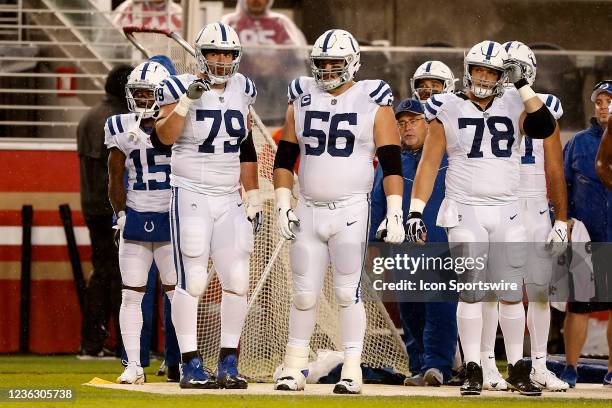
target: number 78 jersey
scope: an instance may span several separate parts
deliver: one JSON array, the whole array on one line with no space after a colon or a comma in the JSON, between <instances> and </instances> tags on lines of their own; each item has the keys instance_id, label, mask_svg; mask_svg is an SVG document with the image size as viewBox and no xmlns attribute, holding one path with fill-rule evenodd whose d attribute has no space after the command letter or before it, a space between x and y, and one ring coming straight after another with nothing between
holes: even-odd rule
<instances>
[{"instance_id":1,"label":"number 78 jersey","mask_svg":"<svg viewBox=\"0 0 612 408\"><path fill-rule=\"evenodd\" d=\"M393 99L391 88L382 80L367 80L359 81L340 95L334 96L318 87L312 77L299 77L290 83L288 90L289 101L294 103L295 129L301 153L299 175L300 195L307 200L322 202L333 202L345 200L357 195L366 194L371 191L374 177L373 159L375 153L374 130L375 117L379 107L392 105Z\"/></svg>"},{"instance_id":2,"label":"number 78 jersey","mask_svg":"<svg viewBox=\"0 0 612 408\"><path fill-rule=\"evenodd\" d=\"M471 205L502 205L517 200L520 167L519 150L521 139L519 122L524 106L520 98L505 94L494 99L484 112L463 93L456 94L436 94L429 98L425 105L426 118L429 122L437 118L444 126L449 166L446 173L446 197L461 203Z\"/></svg>"}]
</instances>

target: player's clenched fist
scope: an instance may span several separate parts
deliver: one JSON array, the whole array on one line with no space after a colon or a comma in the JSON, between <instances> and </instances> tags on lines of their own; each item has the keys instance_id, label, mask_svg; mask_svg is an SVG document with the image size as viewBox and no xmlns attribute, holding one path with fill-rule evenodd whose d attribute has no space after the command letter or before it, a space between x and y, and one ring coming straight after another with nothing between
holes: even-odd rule
<instances>
[{"instance_id":1,"label":"player's clenched fist","mask_svg":"<svg viewBox=\"0 0 612 408\"><path fill-rule=\"evenodd\" d=\"M419 243L424 243L426 239L426 234L427 232L426 227L422 219L422 214L419 212L412 212L408 214L408 219L406 225L405 232L406 238L408 242Z\"/></svg>"},{"instance_id":2,"label":"player's clenched fist","mask_svg":"<svg viewBox=\"0 0 612 408\"><path fill-rule=\"evenodd\" d=\"M210 86L208 82L207 82L202 79L195 79L189 86L186 93L187 97L193 100L197 100L201 98L202 94L207 91L210 90Z\"/></svg>"},{"instance_id":3,"label":"player's clenched fist","mask_svg":"<svg viewBox=\"0 0 612 408\"><path fill-rule=\"evenodd\" d=\"M520 64L515 61L511 60L507 60L503 65L503 67L510 83L514 84L518 82L519 80L524 78L524 73L523 69Z\"/></svg>"},{"instance_id":4,"label":"player's clenched fist","mask_svg":"<svg viewBox=\"0 0 612 408\"><path fill-rule=\"evenodd\" d=\"M247 219L252 223L253 227L253 233L256 234L259 232L263 224L264 215L261 197L258 189L253 189L246 192L247 199L246 208Z\"/></svg>"}]
</instances>

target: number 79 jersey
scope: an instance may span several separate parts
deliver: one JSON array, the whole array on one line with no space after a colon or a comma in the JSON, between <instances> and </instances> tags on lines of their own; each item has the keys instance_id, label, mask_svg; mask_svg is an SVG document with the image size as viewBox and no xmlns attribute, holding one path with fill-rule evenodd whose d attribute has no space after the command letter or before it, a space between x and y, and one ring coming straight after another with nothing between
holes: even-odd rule
<instances>
[{"instance_id":1,"label":"number 79 jersey","mask_svg":"<svg viewBox=\"0 0 612 408\"><path fill-rule=\"evenodd\" d=\"M194 101L185 119L184 130L172 147L172 164L171 185L184 188L197 193L212 195L225 195L238 191L240 184L240 163L239 159L240 145L248 133L247 125L249 105L254 104L257 92L254 83L248 78L237 72L228 80L224 89L212 89L205 92L199 100ZM175 103L197 77L191 73L169 77L160 83L156 90L156 99L159 106Z\"/></svg>"},{"instance_id":2,"label":"number 79 jersey","mask_svg":"<svg viewBox=\"0 0 612 408\"><path fill-rule=\"evenodd\" d=\"M375 153L374 130L375 117L379 107L391 105L393 100L391 89L384 81L376 80L359 81L340 95L334 96L320 89L312 77L299 77L290 83L288 90L289 101L293 103L296 135L299 143L301 156L299 172L300 194L306 200L321 202L334 202L348 199L355 195L366 194L371 191L374 177L373 159Z\"/></svg>"},{"instance_id":3,"label":"number 79 jersey","mask_svg":"<svg viewBox=\"0 0 612 408\"><path fill-rule=\"evenodd\" d=\"M494 99L484 112L463 93L455 94L436 94L429 98L425 105L425 112L428 122L437 119L444 125L449 166L446 173L446 197L461 203L471 205L502 205L517 200L520 172L519 148L521 140L519 121L524 108L522 101L507 94Z\"/></svg>"}]
</instances>

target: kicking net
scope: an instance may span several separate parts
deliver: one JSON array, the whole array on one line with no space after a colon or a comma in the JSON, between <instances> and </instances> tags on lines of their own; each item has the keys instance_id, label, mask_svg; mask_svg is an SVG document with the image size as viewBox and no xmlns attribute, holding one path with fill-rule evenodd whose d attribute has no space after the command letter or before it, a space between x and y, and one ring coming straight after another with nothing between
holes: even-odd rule
<instances>
[{"instance_id":1,"label":"kicking net","mask_svg":"<svg viewBox=\"0 0 612 408\"><path fill-rule=\"evenodd\" d=\"M292 283L289 256L289 244L279 237L275 224L276 218L274 204L273 167L276 145L269 132L255 111L251 109L252 133L258 156L259 186L264 204L264 224L255 238L254 250L250 262L250 282L248 300L248 311L240 342L239 371L251 381L271 381L273 374L283 360L289 332L289 312L292 299ZM407 374L407 357L403 343L382 302L365 301L367 325L362 361L373 367L393 367L396 371ZM211 261L209 267L209 284L199 303L197 325L198 347L206 366L212 369L216 368L219 349L220 331L221 287ZM126 36L148 56L163 54L170 56L179 73L195 72L196 63L192 53L193 49L178 36L162 31L137 29L132 27L127 29ZM317 311L317 322L311 341L311 361L316 360L316 350L342 350L339 327L339 313L334 294L330 268L326 276ZM369 294L363 298L372 299L375 294Z\"/></svg>"}]
</instances>

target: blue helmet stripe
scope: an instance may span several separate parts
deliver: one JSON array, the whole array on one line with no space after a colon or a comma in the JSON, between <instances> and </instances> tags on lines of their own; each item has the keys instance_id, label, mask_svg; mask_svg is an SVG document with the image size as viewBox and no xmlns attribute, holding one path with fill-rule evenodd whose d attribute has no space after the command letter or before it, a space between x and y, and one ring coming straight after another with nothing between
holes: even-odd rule
<instances>
[{"instance_id":1,"label":"blue helmet stripe","mask_svg":"<svg viewBox=\"0 0 612 408\"><path fill-rule=\"evenodd\" d=\"M553 96L551 95L550 94L547 98L545 105L550 108L552 104L553 100Z\"/></svg>"},{"instance_id":2,"label":"blue helmet stripe","mask_svg":"<svg viewBox=\"0 0 612 408\"><path fill-rule=\"evenodd\" d=\"M556 102L554 107L554 111L557 112L559 108L560 102L560 101L557 97Z\"/></svg>"},{"instance_id":3,"label":"blue helmet stripe","mask_svg":"<svg viewBox=\"0 0 612 408\"><path fill-rule=\"evenodd\" d=\"M489 60L491 59L494 46L494 43L491 41L489 44L486 55L485 59Z\"/></svg>"},{"instance_id":4,"label":"blue helmet stripe","mask_svg":"<svg viewBox=\"0 0 612 408\"><path fill-rule=\"evenodd\" d=\"M224 24L220 23L219 22L219 26L221 31L222 39L222 41L227 41L227 33Z\"/></svg>"},{"instance_id":5,"label":"blue helmet stripe","mask_svg":"<svg viewBox=\"0 0 612 408\"><path fill-rule=\"evenodd\" d=\"M335 30L329 30L325 38L323 43L323 47L322 51L325 52L327 52L328 44L331 37L334 31Z\"/></svg>"},{"instance_id":6,"label":"blue helmet stripe","mask_svg":"<svg viewBox=\"0 0 612 408\"><path fill-rule=\"evenodd\" d=\"M173 76L169 77L169 79L173 81L177 86L182 93L186 93L187 91L179 79Z\"/></svg>"},{"instance_id":7,"label":"blue helmet stripe","mask_svg":"<svg viewBox=\"0 0 612 408\"><path fill-rule=\"evenodd\" d=\"M368 95L372 98L375 97L376 94L382 89L385 84L385 82L381 80L378 87L371 93Z\"/></svg>"},{"instance_id":8,"label":"blue helmet stripe","mask_svg":"<svg viewBox=\"0 0 612 408\"><path fill-rule=\"evenodd\" d=\"M121 118L120 115L116 115L115 117L115 121L117 128L120 133L124 133L124 130L121 122Z\"/></svg>"},{"instance_id":9,"label":"blue helmet stripe","mask_svg":"<svg viewBox=\"0 0 612 408\"><path fill-rule=\"evenodd\" d=\"M146 75L149 64L149 62L146 62L141 72L141 80L145 80L146 79Z\"/></svg>"},{"instance_id":10,"label":"blue helmet stripe","mask_svg":"<svg viewBox=\"0 0 612 408\"><path fill-rule=\"evenodd\" d=\"M115 130L112 123L112 117L109 117L107 120L107 126L112 136L115 136L116 134Z\"/></svg>"},{"instance_id":11,"label":"blue helmet stripe","mask_svg":"<svg viewBox=\"0 0 612 408\"><path fill-rule=\"evenodd\" d=\"M425 72L429 73L431 69L432 62L431 61L429 62L428 63L426 67Z\"/></svg>"},{"instance_id":12,"label":"blue helmet stripe","mask_svg":"<svg viewBox=\"0 0 612 408\"><path fill-rule=\"evenodd\" d=\"M505 48L506 52L508 52L512 45L513 41L509 41L508 43L507 41Z\"/></svg>"}]
</instances>

